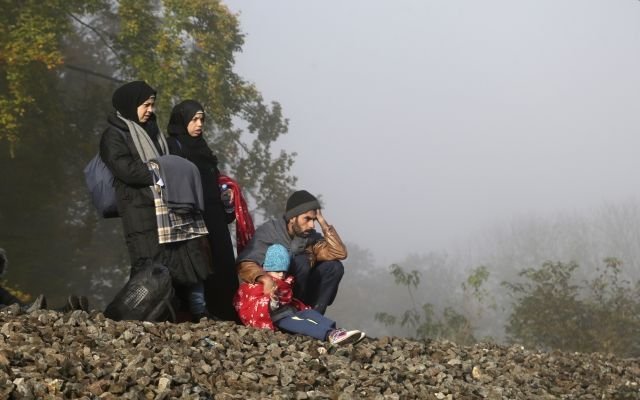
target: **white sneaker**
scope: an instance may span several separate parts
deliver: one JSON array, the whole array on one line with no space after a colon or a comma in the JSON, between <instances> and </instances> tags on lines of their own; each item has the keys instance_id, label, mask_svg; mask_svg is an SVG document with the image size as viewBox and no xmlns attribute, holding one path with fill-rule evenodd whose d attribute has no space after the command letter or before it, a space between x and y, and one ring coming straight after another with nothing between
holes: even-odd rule
<instances>
[{"instance_id":1,"label":"white sneaker","mask_svg":"<svg viewBox=\"0 0 640 400\"><path fill-rule=\"evenodd\" d=\"M328 341L333 345L342 345L356 343L364 338L366 335L365 333L358 330L347 331L343 329L335 329L328 334Z\"/></svg>"}]
</instances>

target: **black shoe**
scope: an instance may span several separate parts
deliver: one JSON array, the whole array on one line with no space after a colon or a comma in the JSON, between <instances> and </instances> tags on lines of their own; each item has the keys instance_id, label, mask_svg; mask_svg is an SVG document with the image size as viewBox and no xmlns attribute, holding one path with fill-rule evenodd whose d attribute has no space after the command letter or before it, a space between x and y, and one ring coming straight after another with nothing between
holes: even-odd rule
<instances>
[{"instance_id":1,"label":"black shoe","mask_svg":"<svg viewBox=\"0 0 640 400\"><path fill-rule=\"evenodd\" d=\"M78 297L74 294L67 296L67 301L63 309L64 312L67 312L80 309L80 302Z\"/></svg>"},{"instance_id":2,"label":"black shoe","mask_svg":"<svg viewBox=\"0 0 640 400\"><path fill-rule=\"evenodd\" d=\"M201 313L193 314L192 317L192 321L193 323L197 323L201 321L204 317L204 319L209 319L209 315L208 312L203 312L205 313Z\"/></svg>"},{"instance_id":3,"label":"black shoe","mask_svg":"<svg viewBox=\"0 0 640 400\"><path fill-rule=\"evenodd\" d=\"M192 321L192 322L196 323L201 321L200 320L204 318L208 320L216 321L221 320L214 315L209 313L209 311L204 311L206 312L195 314L193 314Z\"/></svg>"},{"instance_id":4,"label":"black shoe","mask_svg":"<svg viewBox=\"0 0 640 400\"><path fill-rule=\"evenodd\" d=\"M78 297L79 301L79 305L80 309L86 312L90 312L88 298L85 296L82 295Z\"/></svg>"}]
</instances>

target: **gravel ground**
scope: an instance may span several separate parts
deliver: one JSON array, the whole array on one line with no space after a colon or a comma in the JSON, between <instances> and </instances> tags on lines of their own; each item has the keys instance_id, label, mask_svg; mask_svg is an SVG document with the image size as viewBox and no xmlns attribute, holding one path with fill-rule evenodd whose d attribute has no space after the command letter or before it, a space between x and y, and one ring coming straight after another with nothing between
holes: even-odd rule
<instances>
[{"instance_id":1,"label":"gravel ground","mask_svg":"<svg viewBox=\"0 0 640 400\"><path fill-rule=\"evenodd\" d=\"M640 364L638 359L622 359L607 355L534 351L520 347L482 343L471 346L461 346L445 341L422 342L392 337L364 340L358 344L339 347L304 337L253 329L226 322L203 321L197 324L183 323L116 322L105 318L101 313L79 311L63 314L44 309L25 315L15 306L0 310L0 399L64 398L189 399L434 399L640 399Z\"/></svg>"}]
</instances>

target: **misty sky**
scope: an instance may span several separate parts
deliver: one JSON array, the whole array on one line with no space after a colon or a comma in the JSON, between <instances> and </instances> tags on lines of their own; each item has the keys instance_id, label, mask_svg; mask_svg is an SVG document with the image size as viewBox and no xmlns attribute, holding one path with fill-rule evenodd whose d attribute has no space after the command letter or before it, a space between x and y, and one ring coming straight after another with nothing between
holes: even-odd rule
<instances>
[{"instance_id":1,"label":"misty sky","mask_svg":"<svg viewBox=\"0 0 640 400\"><path fill-rule=\"evenodd\" d=\"M279 143L285 150L298 152L293 173L299 177L299 187L323 195L328 221L336 226L344 240L369 248L380 262L399 262L406 253L438 250L483 228L525 214L543 215L568 210L585 210L605 203L640 197L640 0L505 0L375 1L225 0L233 12L240 12L240 25L247 38L242 53L237 55L237 73L256 85L267 101L279 101L291 123L289 133Z\"/></svg>"}]
</instances>

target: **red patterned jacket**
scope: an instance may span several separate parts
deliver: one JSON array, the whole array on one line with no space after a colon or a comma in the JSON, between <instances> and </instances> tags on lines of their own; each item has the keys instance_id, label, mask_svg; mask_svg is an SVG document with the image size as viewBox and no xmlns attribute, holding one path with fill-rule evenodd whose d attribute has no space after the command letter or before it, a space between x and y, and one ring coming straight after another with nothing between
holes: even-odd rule
<instances>
[{"instance_id":1,"label":"red patterned jacket","mask_svg":"<svg viewBox=\"0 0 640 400\"><path fill-rule=\"evenodd\" d=\"M270 297L263 293L263 283L250 283L242 282L233 300L233 304L238 314L241 321L244 325L259 328L265 328L275 330L269 311ZM293 276L289 276L282 280L276 278L272 278L277 287L276 293L281 306L289 304L293 305L298 310L303 310L311 308L292 296L292 289L294 278Z\"/></svg>"}]
</instances>

